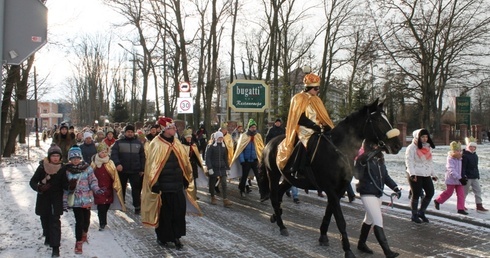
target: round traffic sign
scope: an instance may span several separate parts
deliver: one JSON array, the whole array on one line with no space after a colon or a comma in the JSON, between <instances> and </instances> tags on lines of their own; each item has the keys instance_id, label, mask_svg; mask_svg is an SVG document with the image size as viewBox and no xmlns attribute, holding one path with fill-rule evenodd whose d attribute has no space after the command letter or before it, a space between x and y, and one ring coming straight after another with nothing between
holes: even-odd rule
<instances>
[{"instance_id":1,"label":"round traffic sign","mask_svg":"<svg viewBox=\"0 0 490 258\"><path fill-rule=\"evenodd\" d=\"M186 82L181 82L179 86L180 90L180 92L189 92L190 90L190 84Z\"/></svg>"},{"instance_id":2,"label":"round traffic sign","mask_svg":"<svg viewBox=\"0 0 490 258\"><path fill-rule=\"evenodd\" d=\"M181 100L180 107L182 111L186 111L190 110L191 106L192 106L190 102L191 101L185 100L183 100L182 102Z\"/></svg>"}]
</instances>

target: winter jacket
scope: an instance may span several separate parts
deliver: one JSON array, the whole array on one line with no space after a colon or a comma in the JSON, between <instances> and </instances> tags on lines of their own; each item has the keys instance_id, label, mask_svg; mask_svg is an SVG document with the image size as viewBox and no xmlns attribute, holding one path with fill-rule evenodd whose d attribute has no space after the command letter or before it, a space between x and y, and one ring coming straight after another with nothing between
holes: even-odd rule
<instances>
[{"instance_id":1,"label":"winter jacket","mask_svg":"<svg viewBox=\"0 0 490 258\"><path fill-rule=\"evenodd\" d=\"M181 191L185 188L183 187L189 185L184 176L177 157L174 152L171 152L158 178L157 183L154 184L152 188L152 192L159 192L157 191L166 192L176 192Z\"/></svg>"},{"instance_id":2,"label":"winter jacket","mask_svg":"<svg viewBox=\"0 0 490 258\"><path fill-rule=\"evenodd\" d=\"M428 159L424 156L419 155L418 151L418 147L416 143L412 142L407 148L405 154L405 160L407 172L411 177L413 175L427 177L431 176L435 176L433 165L433 161L432 158ZM429 146L428 151L432 152Z\"/></svg>"},{"instance_id":3,"label":"winter jacket","mask_svg":"<svg viewBox=\"0 0 490 258\"><path fill-rule=\"evenodd\" d=\"M383 195L384 184L386 185L395 191L397 185L393 179L389 175L384 162L379 162L377 158L372 158L374 159L369 160L367 164L360 164L363 162L356 162L357 176L359 181L356 187L356 191L363 195L374 195L379 198ZM368 164L369 166L369 172L368 169Z\"/></svg>"},{"instance_id":4,"label":"winter jacket","mask_svg":"<svg viewBox=\"0 0 490 258\"><path fill-rule=\"evenodd\" d=\"M462 162L462 175L468 178L469 179L480 179L480 176L478 166L478 156L475 151L474 153L473 153L465 149L464 151L463 149Z\"/></svg>"},{"instance_id":5,"label":"winter jacket","mask_svg":"<svg viewBox=\"0 0 490 258\"><path fill-rule=\"evenodd\" d=\"M111 149L111 158L116 166L122 165L123 169L122 173L138 173L144 171L145 163L145 155L144 148L142 144L136 137L130 138L124 138L117 140L114 144Z\"/></svg>"},{"instance_id":6,"label":"winter jacket","mask_svg":"<svg viewBox=\"0 0 490 258\"><path fill-rule=\"evenodd\" d=\"M113 137L110 141L107 137L105 138L104 138L103 142L109 147L110 147L115 143L116 139L114 138Z\"/></svg>"},{"instance_id":7,"label":"winter jacket","mask_svg":"<svg viewBox=\"0 0 490 258\"><path fill-rule=\"evenodd\" d=\"M285 134L285 130L282 126L278 126L274 125L268 130L266 137L266 139L265 144L266 144L275 137L281 135Z\"/></svg>"},{"instance_id":8,"label":"winter jacket","mask_svg":"<svg viewBox=\"0 0 490 258\"><path fill-rule=\"evenodd\" d=\"M258 159L254 143L253 142L249 142L248 144L242 152L240 153L239 158L240 163L247 162L253 162Z\"/></svg>"},{"instance_id":9,"label":"winter jacket","mask_svg":"<svg viewBox=\"0 0 490 258\"><path fill-rule=\"evenodd\" d=\"M113 192L113 180L107 170L105 165L102 165L100 168L94 167L94 173L98 181L98 186L103 189L104 189L104 193L99 195L95 195L94 198L94 203L98 205L99 204L112 204L114 200Z\"/></svg>"},{"instance_id":10,"label":"winter jacket","mask_svg":"<svg viewBox=\"0 0 490 258\"><path fill-rule=\"evenodd\" d=\"M84 144L80 145L80 148L82 152L83 160L89 163L91 162L92 158L96 153L97 155L97 150L94 142L90 143L91 144L83 143Z\"/></svg>"},{"instance_id":11,"label":"winter jacket","mask_svg":"<svg viewBox=\"0 0 490 258\"><path fill-rule=\"evenodd\" d=\"M63 163L68 163L68 151L72 146L77 144L77 142L74 134L68 132L66 135L62 135L62 134L58 132L53 135L52 139L52 143L54 143L61 148L62 152L62 159Z\"/></svg>"},{"instance_id":12,"label":"winter jacket","mask_svg":"<svg viewBox=\"0 0 490 258\"><path fill-rule=\"evenodd\" d=\"M72 179L76 179L78 180L76 188L73 190L65 190L63 198L65 208L68 207L67 198L68 200L68 194L75 193L74 203L72 207L77 207L88 208L92 206L94 198L94 192L96 192L100 189L98 185L98 181L96 177L92 168L89 164L84 161L82 161L79 165L77 170L72 164L66 164L66 175L69 182Z\"/></svg>"},{"instance_id":13,"label":"winter jacket","mask_svg":"<svg viewBox=\"0 0 490 258\"><path fill-rule=\"evenodd\" d=\"M230 169L228 162L228 156L227 149L224 145L223 143L216 143L216 147L214 144L209 145L207 150L206 153L206 165L208 169L213 169L213 173L214 172L212 176L226 176L226 170Z\"/></svg>"},{"instance_id":14,"label":"winter jacket","mask_svg":"<svg viewBox=\"0 0 490 258\"><path fill-rule=\"evenodd\" d=\"M40 161L39 165L36 170L29 183L32 189L38 192L37 196L36 201L35 213L40 216L53 215L63 215L63 190L68 188L68 181L65 175L65 171L63 166L54 174L50 175L50 179L46 182L52 186L47 190L41 193L38 189L39 185L43 185L41 181L45 178L47 174L44 167L44 160Z\"/></svg>"},{"instance_id":15,"label":"winter jacket","mask_svg":"<svg viewBox=\"0 0 490 258\"><path fill-rule=\"evenodd\" d=\"M459 158L453 157L451 152L448 152L447 160L446 164L445 183L447 185L461 185L459 179L461 179L462 167L462 162L461 158Z\"/></svg>"}]
</instances>

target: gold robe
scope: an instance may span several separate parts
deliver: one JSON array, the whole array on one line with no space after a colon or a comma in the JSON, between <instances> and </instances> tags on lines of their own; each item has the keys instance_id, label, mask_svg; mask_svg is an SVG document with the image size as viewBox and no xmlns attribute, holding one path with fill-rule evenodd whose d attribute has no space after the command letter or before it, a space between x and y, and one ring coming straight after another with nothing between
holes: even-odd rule
<instances>
[{"instance_id":1,"label":"gold robe","mask_svg":"<svg viewBox=\"0 0 490 258\"><path fill-rule=\"evenodd\" d=\"M243 133L240 137L238 141L237 147L230 164L237 160L239 156L250 142L251 138L247 133ZM264 143L262 137L258 132L254 136L254 144L259 164L259 167L262 157L262 152L264 147Z\"/></svg>"},{"instance_id":2,"label":"gold robe","mask_svg":"<svg viewBox=\"0 0 490 258\"><path fill-rule=\"evenodd\" d=\"M302 92L295 95L291 100L291 101L286 128L286 138L279 144L276 162L278 167L283 170L294 148L296 137L306 146L308 140L314 132L312 129L301 126L298 124L301 114L304 113L312 121L319 125L329 125L333 130L334 125L330 118L322 100L318 97L305 92Z\"/></svg>"},{"instance_id":3,"label":"gold robe","mask_svg":"<svg viewBox=\"0 0 490 258\"><path fill-rule=\"evenodd\" d=\"M117 198L117 202L118 200L122 211L126 211L126 208L122 193L122 188L118 173L114 163L111 159L107 163L103 164L103 165L109 174L111 178L113 181L113 189ZM91 167L95 170L96 166L95 162L91 162Z\"/></svg>"},{"instance_id":4,"label":"gold robe","mask_svg":"<svg viewBox=\"0 0 490 258\"><path fill-rule=\"evenodd\" d=\"M141 220L144 225L152 227L158 227L161 203L161 193L154 193L150 190L158 180L160 174L163 168L166 163L171 152L175 154L178 159L181 170L182 169L184 178L189 182L189 186L185 192L186 200L187 213L202 215L201 211L196 201L192 198L191 194L194 188L194 183L191 166L188 153L181 142L174 138L173 143L170 143L165 140L159 135L151 141L148 150L148 154L146 161L142 191L142 195Z\"/></svg>"},{"instance_id":5,"label":"gold robe","mask_svg":"<svg viewBox=\"0 0 490 258\"><path fill-rule=\"evenodd\" d=\"M231 135L228 132L223 138L223 142L224 142L227 149L228 157L228 164L230 165L232 164L232 160L234 155L234 142Z\"/></svg>"}]
</instances>

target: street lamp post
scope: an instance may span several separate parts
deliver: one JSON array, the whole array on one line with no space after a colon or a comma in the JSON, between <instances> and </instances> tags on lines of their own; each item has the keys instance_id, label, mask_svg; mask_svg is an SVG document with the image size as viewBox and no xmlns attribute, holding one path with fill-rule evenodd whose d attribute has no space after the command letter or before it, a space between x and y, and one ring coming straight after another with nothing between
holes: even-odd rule
<instances>
[{"instance_id":1,"label":"street lamp post","mask_svg":"<svg viewBox=\"0 0 490 258\"><path fill-rule=\"evenodd\" d=\"M35 145L36 147L40 147L39 137L38 118L38 113L37 94L37 81L36 68L34 65L34 88L36 105L36 109L35 124L35 128L36 136Z\"/></svg>"}]
</instances>

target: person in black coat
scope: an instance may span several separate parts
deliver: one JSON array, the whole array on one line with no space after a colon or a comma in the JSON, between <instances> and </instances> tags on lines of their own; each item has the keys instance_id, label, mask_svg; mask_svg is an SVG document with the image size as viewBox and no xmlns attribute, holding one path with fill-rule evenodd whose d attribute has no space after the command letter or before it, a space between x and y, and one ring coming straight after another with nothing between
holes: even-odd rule
<instances>
[{"instance_id":1,"label":"person in black coat","mask_svg":"<svg viewBox=\"0 0 490 258\"><path fill-rule=\"evenodd\" d=\"M59 251L61 236L61 226L60 217L63 213L63 190L68 188L68 181L65 175L64 168L62 164L62 150L57 145L53 144L48 150L48 156L41 161L30 181L30 185L33 190L37 191L37 195L35 213L40 216L41 223L45 240L44 244L52 246L52 257L59 257Z\"/></svg>"},{"instance_id":2,"label":"person in black coat","mask_svg":"<svg viewBox=\"0 0 490 258\"><path fill-rule=\"evenodd\" d=\"M209 176L209 190L211 197L211 205L217 205L217 200L215 196L215 188L218 177L220 177L219 181L221 185L222 189L222 194L224 207L228 207L233 206L231 202L227 197L227 175L230 169L228 162L228 152L226 147L223 141L223 133L219 131L214 133L214 143L210 144L207 149L205 158Z\"/></svg>"},{"instance_id":3,"label":"person in black coat","mask_svg":"<svg viewBox=\"0 0 490 258\"><path fill-rule=\"evenodd\" d=\"M381 208L381 198L384 193L384 185L388 186L395 192L392 197L396 196L399 200L401 196L401 191L395 182L389 175L385 165L383 153L377 149L378 145L374 144L363 143L363 146L356 160L356 177L359 181L356 187L356 191L360 193L361 199L366 211L362 226L357 248L363 252L372 254L374 252L365 244L372 225L374 228L374 232L377 239L384 252L386 257L397 257L400 253L393 252L389 246L383 228L383 220Z\"/></svg>"},{"instance_id":4,"label":"person in black coat","mask_svg":"<svg viewBox=\"0 0 490 258\"><path fill-rule=\"evenodd\" d=\"M141 196L142 182L146 158L143 145L135 135L135 127L129 124L125 127L124 136L123 138L116 141L111 149L111 155L110 157L113 161L119 174L121 182L123 197L125 199L127 185L128 179L130 183L132 191L132 198L135 214L140 214L141 210Z\"/></svg>"},{"instance_id":5,"label":"person in black coat","mask_svg":"<svg viewBox=\"0 0 490 258\"><path fill-rule=\"evenodd\" d=\"M266 144L275 137L281 135L285 134L285 130L282 126L282 122L280 118L277 118L273 126L269 129L266 136L265 143Z\"/></svg>"}]
</instances>

